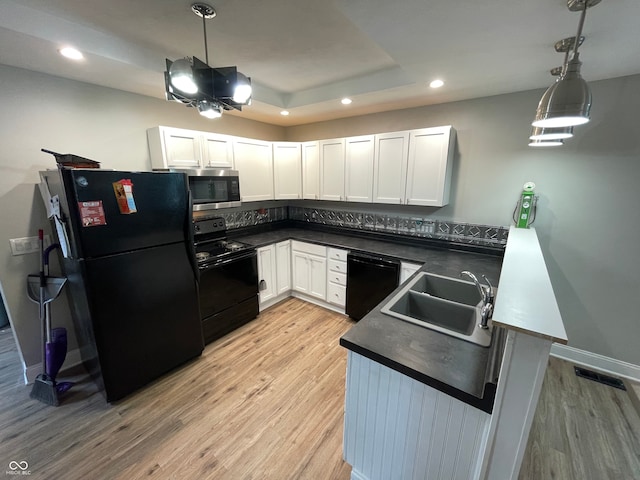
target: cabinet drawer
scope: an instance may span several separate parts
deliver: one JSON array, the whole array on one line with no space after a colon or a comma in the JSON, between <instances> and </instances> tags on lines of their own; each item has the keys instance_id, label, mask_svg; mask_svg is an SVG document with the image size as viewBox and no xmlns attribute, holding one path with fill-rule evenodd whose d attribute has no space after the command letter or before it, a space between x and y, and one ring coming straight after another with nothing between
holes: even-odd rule
<instances>
[{"instance_id":1,"label":"cabinet drawer","mask_svg":"<svg viewBox=\"0 0 640 480\"><path fill-rule=\"evenodd\" d=\"M333 304L344 307L345 306L346 292L346 287L329 282L328 286L327 297L327 301Z\"/></svg>"},{"instance_id":2,"label":"cabinet drawer","mask_svg":"<svg viewBox=\"0 0 640 480\"><path fill-rule=\"evenodd\" d=\"M333 271L329 271L331 272L328 272L328 281L342 286L346 286L346 274Z\"/></svg>"},{"instance_id":3,"label":"cabinet drawer","mask_svg":"<svg viewBox=\"0 0 640 480\"><path fill-rule=\"evenodd\" d=\"M331 259L328 261L328 265L329 271L333 272L337 272L346 274L347 272L347 263L343 261L339 261Z\"/></svg>"},{"instance_id":4,"label":"cabinet drawer","mask_svg":"<svg viewBox=\"0 0 640 480\"><path fill-rule=\"evenodd\" d=\"M336 260L345 261L346 263L348 251L339 249L332 248L328 248L328 259L332 260Z\"/></svg>"},{"instance_id":5,"label":"cabinet drawer","mask_svg":"<svg viewBox=\"0 0 640 480\"><path fill-rule=\"evenodd\" d=\"M294 240L292 240L291 245L292 250L301 252L308 253L324 257L326 257L326 252L327 248L323 246L314 244L306 243Z\"/></svg>"}]
</instances>

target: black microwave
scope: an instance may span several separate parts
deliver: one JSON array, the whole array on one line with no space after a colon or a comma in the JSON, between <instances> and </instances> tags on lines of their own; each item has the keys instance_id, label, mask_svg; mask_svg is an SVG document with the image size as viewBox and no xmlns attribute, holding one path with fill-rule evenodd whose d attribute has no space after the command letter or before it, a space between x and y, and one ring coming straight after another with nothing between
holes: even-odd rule
<instances>
[{"instance_id":1,"label":"black microwave","mask_svg":"<svg viewBox=\"0 0 640 480\"><path fill-rule=\"evenodd\" d=\"M197 211L241 206L239 179L239 175L237 170L225 169L205 168L203 169L172 169L171 171L175 172L186 173L188 180L188 184L192 199L193 205L193 211Z\"/></svg>"}]
</instances>

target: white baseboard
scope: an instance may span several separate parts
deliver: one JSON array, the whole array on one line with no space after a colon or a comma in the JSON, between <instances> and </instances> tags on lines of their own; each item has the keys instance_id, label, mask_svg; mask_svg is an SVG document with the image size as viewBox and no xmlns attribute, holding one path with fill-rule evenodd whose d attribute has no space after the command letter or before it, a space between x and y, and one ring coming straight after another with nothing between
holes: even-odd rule
<instances>
[{"instance_id":1,"label":"white baseboard","mask_svg":"<svg viewBox=\"0 0 640 480\"><path fill-rule=\"evenodd\" d=\"M284 300L285 300L291 296L291 291L287 291L287 292L281 294L269 300L265 301L260 301L259 308L259 312L261 312L266 309Z\"/></svg>"},{"instance_id":2,"label":"white baseboard","mask_svg":"<svg viewBox=\"0 0 640 480\"><path fill-rule=\"evenodd\" d=\"M368 480L367 477L366 477L356 470L352 468L350 479L351 480Z\"/></svg>"},{"instance_id":3,"label":"white baseboard","mask_svg":"<svg viewBox=\"0 0 640 480\"><path fill-rule=\"evenodd\" d=\"M582 365L607 374L625 378L636 382L640 382L640 366L572 347L560 344L554 343L551 348L551 355L558 358Z\"/></svg>"},{"instance_id":4,"label":"white baseboard","mask_svg":"<svg viewBox=\"0 0 640 480\"><path fill-rule=\"evenodd\" d=\"M333 311L338 313L345 314L345 310L344 307L340 307L322 300L318 299L314 297L308 296L300 292L292 291L291 296L314 304Z\"/></svg>"},{"instance_id":5,"label":"white baseboard","mask_svg":"<svg viewBox=\"0 0 640 480\"><path fill-rule=\"evenodd\" d=\"M80 365L82 362L80 351L79 349L75 349L68 352L66 356L65 361L61 369L61 371ZM24 380L26 384L32 383L35 379L38 374L42 373L42 362L33 365L27 366L23 364Z\"/></svg>"}]
</instances>

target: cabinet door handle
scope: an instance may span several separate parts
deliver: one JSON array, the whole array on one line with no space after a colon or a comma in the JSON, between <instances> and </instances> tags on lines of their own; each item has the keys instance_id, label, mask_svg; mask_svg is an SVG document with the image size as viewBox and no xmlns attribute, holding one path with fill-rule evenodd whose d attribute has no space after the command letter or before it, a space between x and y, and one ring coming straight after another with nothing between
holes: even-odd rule
<instances>
[{"instance_id":1,"label":"cabinet door handle","mask_svg":"<svg viewBox=\"0 0 640 480\"><path fill-rule=\"evenodd\" d=\"M267 289L267 284L265 280L260 280L259 285L259 290L262 291Z\"/></svg>"}]
</instances>

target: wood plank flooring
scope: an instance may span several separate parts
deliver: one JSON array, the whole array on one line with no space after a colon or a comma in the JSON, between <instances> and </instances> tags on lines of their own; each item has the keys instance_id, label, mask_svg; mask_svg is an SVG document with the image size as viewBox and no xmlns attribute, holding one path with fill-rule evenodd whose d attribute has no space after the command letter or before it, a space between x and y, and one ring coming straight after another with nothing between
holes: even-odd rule
<instances>
[{"instance_id":1,"label":"wood plank flooring","mask_svg":"<svg viewBox=\"0 0 640 480\"><path fill-rule=\"evenodd\" d=\"M11 376L4 367L0 387L0 472L12 460L28 462L32 478L63 479L273 479L349 479L351 469L342 459L342 442L346 352L338 343L338 338L354 324L347 317L295 299L290 299L260 315L258 319L206 347L203 356L116 404L109 406L90 380L82 378L59 407L49 407L29 398L30 387L20 385L11 377L20 376L19 366Z\"/></svg>"},{"instance_id":2,"label":"wood plank flooring","mask_svg":"<svg viewBox=\"0 0 640 480\"><path fill-rule=\"evenodd\" d=\"M206 347L204 355L115 405L107 405L92 383L82 375L61 407L49 407L29 398L30 388L21 384L22 373L11 334L0 334L0 474L11 460L28 461L32 479L229 479L238 480L275 479L348 480L351 468L341 458L346 351L338 346L338 338L354 324L347 317L292 298L262 313L258 319ZM551 358L519 480L623 480L640 479L640 420L627 393L575 376L571 364Z\"/></svg>"},{"instance_id":3,"label":"wood plank flooring","mask_svg":"<svg viewBox=\"0 0 640 480\"><path fill-rule=\"evenodd\" d=\"M628 392L575 376L572 364L551 356L520 473L519 480L557 479L564 480L640 480L640 418Z\"/></svg>"}]
</instances>

